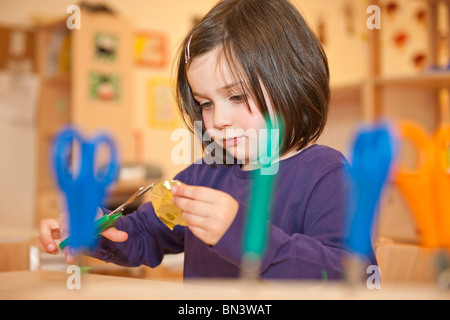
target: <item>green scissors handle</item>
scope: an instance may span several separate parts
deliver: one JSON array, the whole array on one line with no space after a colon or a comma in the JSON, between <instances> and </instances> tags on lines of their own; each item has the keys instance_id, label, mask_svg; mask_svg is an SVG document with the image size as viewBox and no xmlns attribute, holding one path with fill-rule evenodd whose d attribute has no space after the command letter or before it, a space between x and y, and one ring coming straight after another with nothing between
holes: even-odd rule
<instances>
[{"instance_id":1,"label":"green scissors handle","mask_svg":"<svg viewBox=\"0 0 450 320\"><path fill-rule=\"evenodd\" d=\"M118 212L111 215L105 215L99 219L95 222L98 234L102 233L102 232L111 227L114 227L117 220L121 215L122 217L122 212Z\"/></svg>"},{"instance_id":2,"label":"green scissors handle","mask_svg":"<svg viewBox=\"0 0 450 320\"><path fill-rule=\"evenodd\" d=\"M117 220L121 215L122 217L122 212L118 212L116 213L110 214L102 216L101 218L95 221L95 224L96 232L98 235L107 229L111 227L114 227ZM66 239L62 241L59 245L60 249L64 249L70 242L70 237L67 237Z\"/></svg>"}]
</instances>

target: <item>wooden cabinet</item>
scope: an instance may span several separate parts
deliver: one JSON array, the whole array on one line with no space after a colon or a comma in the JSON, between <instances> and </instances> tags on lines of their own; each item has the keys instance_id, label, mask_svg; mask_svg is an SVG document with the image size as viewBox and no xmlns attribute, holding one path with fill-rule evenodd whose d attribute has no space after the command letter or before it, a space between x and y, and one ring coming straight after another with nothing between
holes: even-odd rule
<instances>
[{"instance_id":1,"label":"wooden cabinet","mask_svg":"<svg viewBox=\"0 0 450 320\"><path fill-rule=\"evenodd\" d=\"M37 141L36 186L36 223L45 218L53 218L63 210L62 201L58 201L59 194L53 174L50 155L52 143L56 133L69 124L77 127L86 137L101 131L109 133L117 143L121 162L126 162L132 159L132 96L133 92L132 79L132 26L130 22L121 18L103 13L93 13L81 10L82 25L80 29L68 30L65 20L49 25L37 27L36 32L37 71L41 82L41 91L38 108L36 132Z\"/></svg>"}]
</instances>

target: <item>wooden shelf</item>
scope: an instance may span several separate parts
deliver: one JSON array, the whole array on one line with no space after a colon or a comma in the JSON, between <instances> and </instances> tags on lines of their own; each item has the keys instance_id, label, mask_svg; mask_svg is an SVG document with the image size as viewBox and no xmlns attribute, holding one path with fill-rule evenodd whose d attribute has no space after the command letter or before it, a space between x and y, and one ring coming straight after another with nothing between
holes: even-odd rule
<instances>
[{"instance_id":1,"label":"wooden shelf","mask_svg":"<svg viewBox=\"0 0 450 320\"><path fill-rule=\"evenodd\" d=\"M347 101L359 101L362 96L363 85L362 81L357 83L353 83L341 85L331 85L331 97L332 103L339 103Z\"/></svg>"},{"instance_id":2,"label":"wooden shelf","mask_svg":"<svg viewBox=\"0 0 450 320\"><path fill-rule=\"evenodd\" d=\"M434 3L438 3L442 1L446 2L444 1L450 1L448 0L425 0L425 2ZM424 0L420 0L418 1L422 1Z\"/></svg>"},{"instance_id":3,"label":"wooden shelf","mask_svg":"<svg viewBox=\"0 0 450 320\"><path fill-rule=\"evenodd\" d=\"M450 88L450 71L446 72L430 72L415 76L409 76L386 78L378 78L375 82L377 86L382 87L394 87L433 88L437 89L442 88Z\"/></svg>"},{"instance_id":4,"label":"wooden shelf","mask_svg":"<svg viewBox=\"0 0 450 320\"><path fill-rule=\"evenodd\" d=\"M46 77L43 80L49 83L60 84L66 84L70 85L72 80L70 75L56 75L58 76Z\"/></svg>"}]
</instances>

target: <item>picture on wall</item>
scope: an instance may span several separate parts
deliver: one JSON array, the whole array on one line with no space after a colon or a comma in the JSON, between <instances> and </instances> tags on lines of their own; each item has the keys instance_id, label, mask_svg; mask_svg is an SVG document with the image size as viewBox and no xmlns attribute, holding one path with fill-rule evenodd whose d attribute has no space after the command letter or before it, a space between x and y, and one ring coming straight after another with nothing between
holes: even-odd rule
<instances>
[{"instance_id":1,"label":"picture on wall","mask_svg":"<svg viewBox=\"0 0 450 320\"><path fill-rule=\"evenodd\" d=\"M148 103L147 114L148 122L151 127L162 129L173 129L178 127L179 122L175 103L170 84L170 80L165 78L151 78L148 83Z\"/></svg>"},{"instance_id":2,"label":"picture on wall","mask_svg":"<svg viewBox=\"0 0 450 320\"><path fill-rule=\"evenodd\" d=\"M167 37L164 33L160 32L138 32L135 35L134 46L135 63L141 66L161 68L166 66L168 61L168 50Z\"/></svg>"},{"instance_id":3,"label":"picture on wall","mask_svg":"<svg viewBox=\"0 0 450 320\"><path fill-rule=\"evenodd\" d=\"M120 79L119 75L115 74L104 74L97 72L91 72L89 78L89 84L90 98L94 100L106 102L118 101L120 98Z\"/></svg>"},{"instance_id":4,"label":"picture on wall","mask_svg":"<svg viewBox=\"0 0 450 320\"><path fill-rule=\"evenodd\" d=\"M94 36L95 56L97 60L109 61L113 62L117 59L118 41L118 37L114 34L99 32Z\"/></svg>"}]
</instances>

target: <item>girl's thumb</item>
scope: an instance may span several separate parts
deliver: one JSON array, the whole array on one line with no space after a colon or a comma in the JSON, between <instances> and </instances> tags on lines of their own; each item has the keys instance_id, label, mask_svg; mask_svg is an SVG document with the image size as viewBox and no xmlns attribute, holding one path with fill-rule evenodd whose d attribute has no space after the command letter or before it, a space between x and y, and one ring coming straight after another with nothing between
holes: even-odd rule
<instances>
[{"instance_id":1,"label":"girl's thumb","mask_svg":"<svg viewBox=\"0 0 450 320\"><path fill-rule=\"evenodd\" d=\"M123 242L127 240L128 239L128 235L126 232L115 229L117 228L111 227L102 232L101 235L110 240L114 242Z\"/></svg>"}]
</instances>

